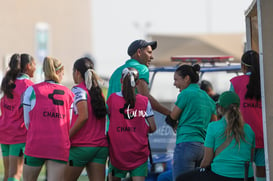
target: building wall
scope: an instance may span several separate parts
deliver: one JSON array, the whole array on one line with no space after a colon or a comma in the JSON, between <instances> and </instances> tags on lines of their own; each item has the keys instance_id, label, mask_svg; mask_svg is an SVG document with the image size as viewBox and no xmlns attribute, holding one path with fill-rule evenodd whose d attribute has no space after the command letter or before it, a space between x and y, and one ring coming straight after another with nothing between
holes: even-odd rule
<instances>
[{"instance_id":1,"label":"building wall","mask_svg":"<svg viewBox=\"0 0 273 181\"><path fill-rule=\"evenodd\" d=\"M79 1L71 0L23 0L10 0L1 2L0 11L0 49L1 71L5 70L6 63L4 61L5 55L10 55L16 52L21 53L25 52L33 55L38 63L42 62L39 57L36 45L36 35L35 26L40 22L48 24L49 31L48 42L48 50L47 55L55 57L61 60L65 66L65 75L63 83L68 83L72 81L72 66L75 59L87 54L91 54L92 47L91 40L91 15L90 8L91 10L90 0L83 0ZM37 80L38 80L42 73L38 65Z\"/></svg>"},{"instance_id":2,"label":"building wall","mask_svg":"<svg viewBox=\"0 0 273 181\"><path fill-rule=\"evenodd\" d=\"M245 33L234 33L230 34L205 34L171 35L150 35L153 40L157 40L158 44L157 49L153 52L155 60L151 62L153 66L164 66L177 65L177 62L171 62L171 56L204 56L208 55L213 56L234 56L234 62L239 63L244 50L244 41Z\"/></svg>"}]
</instances>

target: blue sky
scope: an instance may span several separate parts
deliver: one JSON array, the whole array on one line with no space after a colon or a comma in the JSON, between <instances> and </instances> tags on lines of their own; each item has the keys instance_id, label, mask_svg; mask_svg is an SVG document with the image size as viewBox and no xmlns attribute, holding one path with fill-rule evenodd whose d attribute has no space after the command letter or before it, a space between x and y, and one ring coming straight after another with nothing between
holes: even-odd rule
<instances>
[{"instance_id":1,"label":"blue sky","mask_svg":"<svg viewBox=\"0 0 273 181\"><path fill-rule=\"evenodd\" d=\"M100 75L109 76L115 69L129 58L127 54L127 47L134 39L145 38L145 34L153 33L160 34L186 34L209 33L232 33L245 32L245 22L244 15L245 11L253 0L168 0L137 0L91 0L92 10L92 23L93 55L96 60L96 67L97 71Z\"/></svg>"}]
</instances>

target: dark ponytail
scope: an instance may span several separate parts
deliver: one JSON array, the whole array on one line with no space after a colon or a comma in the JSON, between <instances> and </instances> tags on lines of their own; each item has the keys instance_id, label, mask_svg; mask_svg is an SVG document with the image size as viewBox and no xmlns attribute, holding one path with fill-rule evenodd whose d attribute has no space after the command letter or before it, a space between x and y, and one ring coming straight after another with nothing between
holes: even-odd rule
<instances>
[{"instance_id":1,"label":"dark ponytail","mask_svg":"<svg viewBox=\"0 0 273 181\"><path fill-rule=\"evenodd\" d=\"M184 64L186 65L182 65L176 69L176 71L178 74L179 75L183 78L187 76L188 75L190 77L191 81L191 83L197 83L199 81L199 77L200 65L198 64L193 65L193 66L188 65Z\"/></svg>"},{"instance_id":2,"label":"dark ponytail","mask_svg":"<svg viewBox=\"0 0 273 181\"><path fill-rule=\"evenodd\" d=\"M1 85L1 90L4 94L6 96L9 98L13 99L13 89L16 87L15 82L16 78L20 72L20 55L16 53L17 54L13 54L10 60L9 65L9 69L6 73L6 74L3 79Z\"/></svg>"},{"instance_id":3,"label":"dark ponytail","mask_svg":"<svg viewBox=\"0 0 273 181\"><path fill-rule=\"evenodd\" d=\"M78 59L74 64L74 69L79 71L86 84L87 84L86 82L90 81L88 84L91 83L92 85L90 89L88 89L88 85L86 85L88 90L88 92L91 98L91 102L90 102L93 112L94 113L96 118L103 118L105 117L107 112L106 107L105 100L103 96L102 91L98 83L98 77L94 71L93 69L94 67L93 61L90 59L86 57L85 57ZM86 80L89 79L91 80Z\"/></svg>"},{"instance_id":4,"label":"dark ponytail","mask_svg":"<svg viewBox=\"0 0 273 181\"><path fill-rule=\"evenodd\" d=\"M136 82L138 79L138 72L135 68L127 67L129 68L125 68L122 73L122 94L126 102L124 106L126 107L133 108L135 107L136 97L136 93L134 88L136 87Z\"/></svg>"},{"instance_id":5,"label":"dark ponytail","mask_svg":"<svg viewBox=\"0 0 273 181\"><path fill-rule=\"evenodd\" d=\"M90 91L89 89L89 93L91 97L91 102L92 108L96 117L99 118L104 118L106 116L107 112L105 102L105 100L103 96L102 91L98 84L96 85L98 86L92 86Z\"/></svg>"},{"instance_id":6,"label":"dark ponytail","mask_svg":"<svg viewBox=\"0 0 273 181\"><path fill-rule=\"evenodd\" d=\"M247 91L245 96L246 100L247 98L252 99L256 99L257 101L261 99L261 94L260 77L260 73L259 58L259 54L256 52L252 50L248 50L250 51L245 52L242 57L241 60L242 64L244 64L247 68L248 66L248 71L251 72L250 79L249 77L249 82L247 86Z\"/></svg>"}]
</instances>

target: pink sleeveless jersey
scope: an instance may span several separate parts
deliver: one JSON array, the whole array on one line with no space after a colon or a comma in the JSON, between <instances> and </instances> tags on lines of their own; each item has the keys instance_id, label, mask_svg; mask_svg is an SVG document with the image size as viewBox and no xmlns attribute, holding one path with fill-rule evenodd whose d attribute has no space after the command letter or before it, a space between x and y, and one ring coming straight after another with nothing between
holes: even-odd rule
<instances>
[{"instance_id":1,"label":"pink sleeveless jersey","mask_svg":"<svg viewBox=\"0 0 273 181\"><path fill-rule=\"evenodd\" d=\"M114 93L108 98L107 103L110 114L110 120L109 129L108 133L110 142L109 146L109 150L110 160L111 164L117 168L123 170L133 170L147 161L150 152L148 146L148 137L149 127L145 121L145 113L147 109L148 99L147 97L137 94L136 99L135 107L128 112L128 108L126 107L124 108L125 101L123 97L121 97L115 93Z\"/></svg>"},{"instance_id":2,"label":"pink sleeveless jersey","mask_svg":"<svg viewBox=\"0 0 273 181\"><path fill-rule=\"evenodd\" d=\"M87 89L84 83L82 83L74 87L79 87L86 91L87 96L88 114L88 119L83 127L70 139L71 141L71 146L96 147L107 147L108 145L108 141L105 133L106 117L99 119L96 118L93 112L91 105L91 99ZM78 115L77 115L73 112L71 127L73 126L76 121L78 117Z\"/></svg>"},{"instance_id":3,"label":"pink sleeveless jersey","mask_svg":"<svg viewBox=\"0 0 273 181\"><path fill-rule=\"evenodd\" d=\"M7 98L5 95L1 100L1 106L0 127L0 143L3 144L12 144L25 143L26 139L26 134L27 132L24 123L23 113L23 109L24 108L20 107L21 103L21 97L26 89L34 83L32 81L28 79L17 79L15 82L16 86L14 90L13 91L13 99Z\"/></svg>"},{"instance_id":4,"label":"pink sleeveless jersey","mask_svg":"<svg viewBox=\"0 0 273 181\"><path fill-rule=\"evenodd\" d=\"M61 85L47 82L43 82L38 84L32 85L36 96L36 103L33 109L29 113L30 120L25 150L25 155L36 157L48 159L54 159L59 160L68 161L70 145L69 135L70 117L70 110L74 95L71 90Z\"/></svg>"},{"instance_id":5,"label":"pink sleeveless jersey","mask_svg":"<svg viewBox=\"0 0 273 181\"><path fill-rule=\"evenodd\" d=\"M250 125L255 134L255 142L256 148L264 148L263 131L262 114L262 110L261 101L257 101L254 99L245 99L245 95L247 91L247 85L249 81L249 75L242 75L231 79L231 82L233 86L235 91L238 95L240 98L240 110L242 114L244 121Z\"/></svg>"}]
</instances>

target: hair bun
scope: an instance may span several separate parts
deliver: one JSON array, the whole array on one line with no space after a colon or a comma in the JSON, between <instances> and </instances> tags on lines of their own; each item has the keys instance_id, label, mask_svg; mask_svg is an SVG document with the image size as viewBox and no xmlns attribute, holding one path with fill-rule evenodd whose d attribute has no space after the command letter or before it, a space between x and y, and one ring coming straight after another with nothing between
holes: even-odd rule
<instances>
[{"instance_id":1,"label":"hair bun","mask_svg":"<svg viewBox=\"0 0 273 181\"><path fill-rule=\"evenodd\" d=\"M193 70L196 72L200 71L200 65L198 64L196 64L192 66Z\"/></svg>"}]
</instances>

